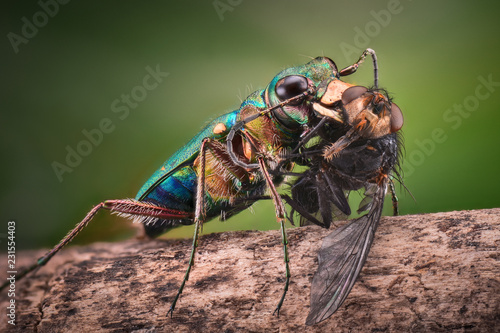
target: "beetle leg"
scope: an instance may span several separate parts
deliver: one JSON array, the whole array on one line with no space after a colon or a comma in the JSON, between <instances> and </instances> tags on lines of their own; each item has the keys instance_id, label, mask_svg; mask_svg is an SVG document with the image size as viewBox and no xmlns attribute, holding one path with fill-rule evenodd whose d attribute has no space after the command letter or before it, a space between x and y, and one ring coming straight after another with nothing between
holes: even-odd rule
<instances>
[{"instance_id":1,"label":"beetle leg","mask_svg":"<svg viewBox=\"0 0 500 333\"><path fill-rule=\"evenodd\" d=\"M246 124L264 115L269 113L275 109L282 107L289 104L306 97L306 96L314 94L315 88L310 86L309 89L302 93L298 95L281 102L276 105L260 111L257 113L247 117L241 120L237 123L233 125L227 137L226 141L227 147L227 151L233 162L237 165L243 168L248 169L255 169L259 168L259 164L253 163L248 164L240 160L236 155L233 150L233 146L232 141L236 133L237 132L243 130Z\"/></svg>"},{"instance_id":2,"label":"beetle leg","mask_svg":"<svg viewBox=\"0 0 500 333\"><path fill-rule=\"evenodd\" d=\"M299 142L296 147L292 150L291 154L293 154L297 153L300 148L306 145L313 136L324 124L327 120L327 117L323 117L318 124L313 127Z\"/></svg>"},{"instance_id":3,"label":"beetle leg","mask_svg":"<svg viewBox=\"0 0 500 333\"><path fill-rule=\"evenodd\" d=\"M192 213L173 210L157 206L147 202L141 202L129 199L123 199L119 200L107 200L102 202L97 205L86 215L84 219L80 222L52 249L43 256L38 259L36 263L23 270L15 277L17 281L29 273L40 267L45 265L50 259L66 245L74 239L90 222L100 209L107 209L113 212L124 215L137 215L164 218L188 218L192 217ZM0 286L0 290L7 286L9 282L8 281Z\"/></svg>"},{"instance_id":4,"label":"beetle leg","mask_svg":"<svg viewBox=\"0 0 500 333\"><path fill-rule=\"evenodd\" d=\"M304 157L304 154L302 154L298 153L298 152L300 148L305 146L309 141L324 124L327 120L327 118L323 117L318 124L313 127L299 142L296 147L292 150L292 152L287 155L289 158ZM294 174L290 172L288 173L282 172L280 171L286 162L287 163L289 162L288 161L284 159L279 163L277 168L276 169L279 173L284 175L299 176L302 174L300 173ZM275 174L276 172L270 171Z\"/></svg>"},{"instance_id":5,"label":"beetle leg","mask_svg":"<svg viewBox=\"0 0 500 333\"><path fill-rule=\"evenodd\" d=\"M263 174L267 184L271 192L271 195L275 204L277 221L280 223L281 229L283 247L284 255L284 259L286 271L286 280L284 290L281 298L273 314L277 314L279 317L279 312L282 305L284 301L289 285L289 281L291 276L289 267L288 244L285 227L285 207L281 198L276 188L273 183L268 171L263 158L259 157L258 159L260 168Z\"/></svg>"},{"instance_id":6,"label":"beetle leg","mask_svg":"<svg viewBox=\"0 0 500 333\"><path fill-rule=\"evenodd\" d=\"M232 161L237 165L243 168L248 169L254 169L259 165L253 164L248 164L240 160L236 155L233 150L233 143L232 141L237 131L239 131L243 128L246 123L257 118L260 114L257 114L253 116L239 122L234 125L231 129L227 137L226 141L227 151Z\"/></svg>"},{"instance_id":7,"label":"beetle leg","mask_svg":"<svg viewBox=\"0 0 500 333\"><path fill-rule=\"evenodd\" d=\"M198 239L202 229L204 218L205 220L205 180L206 158L206 147L210 139L206 137L201 144L200 153L200 169L197 180L196 200L194 221L195 227L190 257L187 269L180 287L167 313L167 317L170 312L171 318L177 302L183 290L186 282L189 278L190 271L194 263L195 255L198 244Z\"/></svg>"}]
</instances>

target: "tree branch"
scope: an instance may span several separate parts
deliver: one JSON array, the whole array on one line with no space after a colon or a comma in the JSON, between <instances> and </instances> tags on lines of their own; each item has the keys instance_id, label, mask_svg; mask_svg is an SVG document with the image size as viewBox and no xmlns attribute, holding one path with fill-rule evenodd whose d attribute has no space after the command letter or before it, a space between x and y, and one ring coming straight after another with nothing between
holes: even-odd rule
<instances>
[{"instance_id":1,"label":"tree branch","mask_svg":"<svg viewBox=\"0 0 500 333\"><path fill-rule=\"evenodd\" d=\"M222 331L289 332L301 331L314 332L364 332L368 331L435 332L491 332L500 330L500 209L492 209L382 218L370 255L358 281L340 310L327 320L313 327L304 326L309 307L310 284L317 265L317 254L322 238L332 231L312 226L288 230L290 261L292 275L290 287L279 318L272 315L282 292L285 274L279 231L259 232L231 232L202 236L194 268L172 318L165 316L176 293L187 265L191 241L147 241L133 240L117 243L100 243L63 250L50 263L25 279L16 283L16 326L10 326L4 313L1 317L0 330L49 332L64 331L218 332ZM28 265L44 252L27 251L17 253L17 266ZM0 299L2 311L6 311L10 299L4 290ZM6 268L1 273L5 279ZM4 254L1 260L7 262Z\"/></svg>"}]
</instances>

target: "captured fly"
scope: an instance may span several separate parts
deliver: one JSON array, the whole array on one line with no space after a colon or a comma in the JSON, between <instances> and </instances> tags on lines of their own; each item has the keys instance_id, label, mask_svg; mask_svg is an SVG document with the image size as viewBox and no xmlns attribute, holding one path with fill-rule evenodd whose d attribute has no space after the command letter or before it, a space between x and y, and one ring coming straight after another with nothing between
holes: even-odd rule
<instances>
[{"instance_id":1,"label":"captured fly","mask_svg":"<svg viewBox=\"0 0 500 333\"><path fill-rule=\"evenodd\" d=\"M364 190L364 197L359 206L358 213L368 210L368 213L338 228L325 238L318 255L319 265L311 286L311 309L306 321L306 325L313 325L326 319L338 309L351 290L366 260L381 215L387 188L390 187L393 195L394 214L397 214L397 200L394 194L393 179L400 178L398 171L399 161L402 144L398 131L403 126L403 116L398 106L392 102L385 91L357 86L353 86L343 92L340 106L334 114L330 113L320 120L316 129L317 141L301 150L302 163L310 167L295 179L291 188L292 197L287 200L293 210L300 214L300 225L314 223L329 229L334 218L351 215L351 210L346 196L351 191Z\"/></svg>"}]
</instances>

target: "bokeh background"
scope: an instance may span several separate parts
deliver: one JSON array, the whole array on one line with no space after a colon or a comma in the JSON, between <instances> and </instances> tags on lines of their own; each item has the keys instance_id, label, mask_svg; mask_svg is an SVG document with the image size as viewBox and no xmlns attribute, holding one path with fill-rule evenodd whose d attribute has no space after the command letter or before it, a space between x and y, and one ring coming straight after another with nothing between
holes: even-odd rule
<instances>
[{"instance_id":1,"label":"bokeh background","mask_svg":"<svg viewBox=\"0 0 500 333\"><path fill-rule=\"evenodd\" d=\"M404 182L416 200L399 187L401 214L407 214L498 207L500 203L499 178L500 106L500 12L498 2L444 1L249 1L245 0L195 1L72 1L54 6L55 1L42 0L52 15L39 14L44 10L38 1L2 1L0 140L0 238L6 238L8 220L15 220L17 248L51 247L96 204L105 199L134 197L140 187L159 165L198 132L207 121L233 109L252 91L266 86L276 73L287 67L307 62L310 57L325 55L335 60L341 68L353 63L365 47L376 49L379 59L381 85L389 90L405 114L404 134L406 149ZM272 203L259 201L253 208L222 223L215 220L205 225L204 232L245 229L277 229ZM67 145L74 150L85 137L82 131L96 129L104 118L109 118L114 129L60 180L52 168L55 161L66 165ZM81 243L130 237L135 231L128 221L105 212L98 215L93 223L75 241ZM122 119L112 111L112 103L142 84L148 66L170 74ZM364 85L372 83L371 65L369 61L359 72L345 80ZM193 226L171 232L171 237L190 237ZM26 23L39 25L36 32L25 27Z\"/></svg>"}]
</instances>

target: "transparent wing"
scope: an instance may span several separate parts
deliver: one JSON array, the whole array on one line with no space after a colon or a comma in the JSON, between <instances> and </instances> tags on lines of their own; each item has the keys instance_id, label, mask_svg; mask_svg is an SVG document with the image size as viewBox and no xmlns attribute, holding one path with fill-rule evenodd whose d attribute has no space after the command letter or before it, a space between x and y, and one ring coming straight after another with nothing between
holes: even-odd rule
<instances>
[{"instance_id":1,"label":"transparent wing","mask_svg":"<svg viewBox=\"0 0 500 333\"><path fill-rule=\"evenodd\" d=\"M376 189L373 195L370 210L367 214L338 228L324 239L322 246L318 254L319 265L312 282L311 291L311 307L305 325L312 325L320 322L328 318L339 308L350 292L367 258L381 214L387 187L386 182Z\"/></svg>"}]
</instances>

